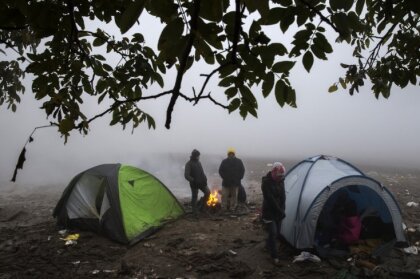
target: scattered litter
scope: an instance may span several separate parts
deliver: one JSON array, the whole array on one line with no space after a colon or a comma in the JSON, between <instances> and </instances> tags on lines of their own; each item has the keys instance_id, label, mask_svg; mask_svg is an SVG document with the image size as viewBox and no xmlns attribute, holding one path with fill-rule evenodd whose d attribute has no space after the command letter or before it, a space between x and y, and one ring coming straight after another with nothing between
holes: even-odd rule
<instances>
[{"instance_id":1,"label":"scattered litter","mask_svg":"<svg viewBox=\"0 0 420 279\"><path fill-rule=\"evenodd\" d=\"M403 251L408 254L418 255L416 254L418 254L418 250L416 246L409 246L411 247L403 248Z\"/></svg>"},{"instance_id":2,"label":"scattered litter","mask_svg":"<svg viewBox=\"0 0 420 279\"><path fill-rule=\"evenodd\" d=\"M114 273L117 271L115 270L103 270L104 273Z\"/></svg>"},{"instance_id":3,"label":"scattered litter","mask_svg":"<svg viewBox=\"0 0 420 279\"><path fill-rule=\"evenodd\" d=\"M159 251L160 254L163 254L163 250L161 248Z\"/></svg>"},{"instance_id":4,"label":"scattered litter","mask_svg":"<svg viewBox=\"0 0 420 279\"><path fill-rule=\"evenodd\" d=\"M80 236L81 235L77 233L75 234L71 234L64 238L61 239L67 241L70 240L78 240Z\"/></svg>"},{"instance_id":5,"label":"scattered litter","mask_svg":"<svg viewBox=\"0 0 420 279\"><path fill-rule=\"evenodd\" d=\"M64 235L68 232L65 228L64 230L59 230L58 233L63 236Z\"/></svg>"},{"instance_id":6,"label":"scattered litter","mask_svg":"<svg viewBox=\"0 0 420 279\"><path fill-rule=\"evenodd\" d=\"M52 236L48 236L47 241L50 241L52 238Z\"/></svg>"},{"instance_id":7,"label":"scattered litter","mask_svg":"<svg viewBox=\"0 0 420 279\"><path fill-rule=\"evenodd\" d=\"M76 261L71 262L73 263L71 264L76 265L80 264L80 260Z\"/></svg>"},{"instance_id":8,"label":"scattered litter","mask_svg":"<svg viewBox=\"0 0 420 279\"><path fill-rule=\"evenodd\" d=\"M190 265L189 265L184 269L187 271L191 271L193 267Z\"/></svg>"},{"instance_id":9,"label":"scattered litter","mask_svg":"<svg viewBox=\"0 0 420 279\"><path fill-rule=\"evenodd\" d=\"M148 248L156 246L155 245L155 244L147 242L143 244L144 247L148 247Z\"/></svg>"},{"instance_id":10,"label":"scattered litter","mask_svg":"<svg viewBox=\"0 0 420 279\"><path fill-rule=\"evenodd\" d=\"M92 274L94 274L94 275L99 273L100 271L101 270L96 270L98 269L94 270L93 269Z\"/></svg>"},{"instance_id":11,"label":"scattered litter","mask_svg":"<svg viewBox=\"0 0 420 279\"><path fill-rule=\"evenodd\" d=\"M408 228L407 231L412 233L416 232L416 229L414 228Z\"/></svg>"},{"instance_id":12,"label":"scattered litter","mask_svg":"<svg viewBox=\"0 0 420 279\"><path fill-rule=\"evenodd\" d=\"M419 203L413 202L408 202L407 205L409 207L418 207Z\"/></svg>"},{"instance_id":13,"label":"scattered litter","mask_svg":"<svg viewBox=\"0 0 420 279\"><path fill-rule=\"evenodd\" d=\"M76 245L77 243L77 241L73 240L67 240L65 243L66 246Z\"/></svg>"},{"instance_id":14,"label":"scattered litter","mask_svg":"<svg viewBox=\"0 0 420 279\"><path fill-rule=\"evenodd\" d=\"M232 255L234 256L238 255L236 254L238 253L232 250L227 251Z\"/></svg>"},{"instance_id":15,"label":"scattered litter","mask_svg":"<svg viewBox=\"0 0 420 279\"><path fill-rule=\"evenodd\" d=\"M304 251L299 255L294 257L293 263L298 262L308 261L315 262L321 262L321 259L317 256L305 251Z\"/></svg>"}]
</instances>

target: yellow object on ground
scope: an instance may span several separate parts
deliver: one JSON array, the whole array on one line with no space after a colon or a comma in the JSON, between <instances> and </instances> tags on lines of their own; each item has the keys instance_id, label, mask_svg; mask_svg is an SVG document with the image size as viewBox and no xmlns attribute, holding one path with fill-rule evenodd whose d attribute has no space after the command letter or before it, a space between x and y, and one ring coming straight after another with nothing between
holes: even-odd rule
<instances>
[{"instance_id":1,"label":"yellow object on ground","mask_svg":"<svg viewBox=\"0 0 420 279\"><path fill-rule=\"evenodd\" d=\"M77 240L80 236L81 235L77 233L75 234L71 234L64 238L61 239L67 241L70 240Z\"/></svg>"}]
</instances>

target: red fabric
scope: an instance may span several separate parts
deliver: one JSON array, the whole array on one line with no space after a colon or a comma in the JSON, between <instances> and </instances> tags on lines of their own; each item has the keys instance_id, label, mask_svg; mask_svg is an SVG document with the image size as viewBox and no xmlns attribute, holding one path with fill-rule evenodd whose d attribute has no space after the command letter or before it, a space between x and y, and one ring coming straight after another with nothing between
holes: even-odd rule
<instances>
[{"instance_id":1,"label":"red fabric","mask_svg":"<svg viewBox=\"0 0 420 279\"><path fill-rule=\"evenodd\" d=\"M361 227L362 227L361 220L359 216L347 216L349 217L344 217L342 218L340 223L338 235L338 239L345 244L349 245L354 243L358 241L360 237Z\"/></svg>"},{"instance_id":2,"label":"red fabric","mask_svg":"<svg viewBox=\"0 0 420 279\"><path fill-rule=\"evenodd\" d=\"M277 162L275 163L274 164L271 173L272 178L276 181L280 181L283 177L285 172L285 168L281 163Z\"/></svg>"}]
</instances>

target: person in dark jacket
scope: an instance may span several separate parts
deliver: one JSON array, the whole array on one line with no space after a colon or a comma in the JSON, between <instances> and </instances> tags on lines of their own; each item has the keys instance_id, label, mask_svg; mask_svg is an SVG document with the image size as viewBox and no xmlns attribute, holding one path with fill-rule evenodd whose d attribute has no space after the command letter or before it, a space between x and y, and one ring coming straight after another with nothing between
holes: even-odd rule
<instances>
[{"instance_id":1,"label":"person in dark jacket","mask_svg":"<svg viewBox=\"0 0 420 279\"><path fill-rule=\"evenodd\" d=\"M191 202L193 214L197 216L197 204L198 190L201 190L204 194L204 201L208 201L207 200L210 194L210 191L207 185L207 178L205 174L202 166L199 160L200 153L198 150L194 149L191 154L190 159L186 164L184 173L185 179L189 181L192 194Z\"/></svg>"},{"instance_id":2,"label":"person in dark jacket","mask_svg":"<svg viewBox=\"0 0 420 279\"><path fill-rule=\"evenodd\" d=\"M269 236L266 241L266 247L272 258L275 265L279 263L277 247L277 239L279 239L282 219L285 217L285 195L284 180L285 168L281 162L274 163L271 171L267 175L262 178L262 186L261 186L263 197L262 218Z\"/></svg>"},{"instance_id":3,"label":"person in dark jacket","mask_svg":"<svg viewBox=\"0 0 420 279\"><path fill-rule=\"evenodd\" d=\"M235 151L233 148L229 148L227 153L228 157L223 160L219 168L219 173L222 179L222 210L228 210L228 209L232 211L236 209L237 205L238 197L238 190L241 185L241 181L244 176L245 170L242 160L235 156Z\"/></svg>"}]
</instances>

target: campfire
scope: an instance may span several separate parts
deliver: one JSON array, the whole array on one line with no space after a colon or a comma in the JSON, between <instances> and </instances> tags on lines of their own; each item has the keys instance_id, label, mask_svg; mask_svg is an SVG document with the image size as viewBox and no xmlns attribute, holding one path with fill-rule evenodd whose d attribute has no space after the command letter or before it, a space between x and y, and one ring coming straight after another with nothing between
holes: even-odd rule
<instances>
[{"instance_id":1,"label":"campfire","mask_svg":"<svg viewBox=\"0 0 420 279\"><path fill-rule=\"evenodd\" d=\"M215 207L219 202L218 194L219 196L218 190L213 190L210 194L208 199L206 203L207 205L207 206L211 207Z\"/></svg>"},{"instance_id":2,"label":"campfire","mask_svg":"<svg viewBox=\"0 0 420 279\"><path fill-rule=\"evenodd\" d=\"M215 188L213 189L212 189L208 198L206 202L203 198L203 200L201 204L201 210L210 214L214 214L221 210L221 195L220 191L216 188Z\"/></svg>"}]
</instances>

